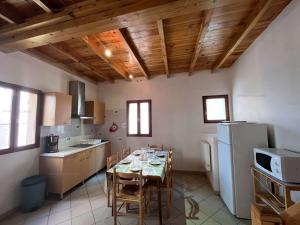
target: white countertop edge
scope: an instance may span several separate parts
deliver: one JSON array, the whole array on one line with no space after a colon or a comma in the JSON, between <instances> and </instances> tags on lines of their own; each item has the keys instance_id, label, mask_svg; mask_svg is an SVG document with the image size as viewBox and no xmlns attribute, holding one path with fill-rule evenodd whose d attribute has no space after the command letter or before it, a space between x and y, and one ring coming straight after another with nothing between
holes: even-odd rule
<instances>
[{"instance_id":1,"label":"white countertop edge","mask_svg":"<svg viewBox=\"0 0 300 225\"><path fill-rule=\"evenodd\" d=\"M100 144L95 144L95 145L83 148L76 148L69 150L65 150L53 153L43 153L39 155L42 157L56 157L61 158L78 153L89 149L95 148L95 147L109 143L111 141L105 141L107 142L98 143ZM66 148L68 148L67 146Z\"/></svg>"}]
</instances>

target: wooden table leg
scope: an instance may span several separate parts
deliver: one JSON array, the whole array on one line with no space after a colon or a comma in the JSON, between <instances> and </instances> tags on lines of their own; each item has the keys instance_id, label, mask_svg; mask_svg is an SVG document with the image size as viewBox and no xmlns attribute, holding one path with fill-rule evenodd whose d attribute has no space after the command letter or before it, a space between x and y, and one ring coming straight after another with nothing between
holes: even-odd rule
<instances>
[{"instance_id":1,"label":"wooden table leg","mask_svg":"<svg viewBox=\"0 0 300 225\"><path fill-rule=\"evenodd\" d=\"M285 209L289 208L293 203L291 199L290 191L288 187L284 187L284 191L285 203Z\"/></svg>"},{"instance_id":2,"label":"wooden table leg","mask_svg":"<svg viewBox=\"0 0 300 225\"><path fill-rule=\"evenodd\" d=\"M111 187L110 178L111 178L109 174L106 174L106 187L107 191L106 189L107 193L107 207L108 207L112 206L110 204L110 191Z\"/></svg>"},{"instance_id":3,"label":"wooden table leg","mask_svg":"<svg viewBox=\"0 0 300 225\"><path fill-rule=\"evenodd\" d=\"M159 219L159 224L162 225L162 211L161 196L160 184L161 182L159 178L157 181L157 193L158 203Z\"/></svg>"}]
</instances>

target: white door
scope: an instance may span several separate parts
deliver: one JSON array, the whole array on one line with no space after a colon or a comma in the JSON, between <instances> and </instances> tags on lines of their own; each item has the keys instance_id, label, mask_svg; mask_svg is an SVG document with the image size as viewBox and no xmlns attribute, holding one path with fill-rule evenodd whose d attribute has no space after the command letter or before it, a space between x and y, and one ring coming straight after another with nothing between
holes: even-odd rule
<instances>
[{"instance_id":1,"label":"white door","mask_svg":"<svg viewBox=\"0 0 300 225\"><path fill-rule=\"evenodd\" d=\"M218 150L219 170L220 190L220 194L223 200L227 206L231 213L235 215L235 208L234 191L233 170L231 146L220 141L218 141Z\"/></svg>"}]
</instances>

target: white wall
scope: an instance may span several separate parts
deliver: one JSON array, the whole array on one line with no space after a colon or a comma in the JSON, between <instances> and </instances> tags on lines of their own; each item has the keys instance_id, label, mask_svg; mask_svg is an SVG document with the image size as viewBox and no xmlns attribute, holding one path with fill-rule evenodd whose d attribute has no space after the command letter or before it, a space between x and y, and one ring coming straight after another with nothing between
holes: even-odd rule
<instances>
[{"instance_id":1,"label":"white wall","mask_svg":"<svg viewBox=\"0 0 300 225\"><path fill-rule=\"evenodd\" d=\"M50 91L54 91L68 93L68 81L72 79L78 79L78 78L70 76L67 73L31 57L21 53L5 54L0 53L0 81L12 83L39 89L45 92ZM3 155L0 155L0 215L18 206L20 194L19 187L21 180L27 177L38 173L39 149L33 149L20 152ZM93 100L97 99L97 86L90 83L86 83L86 96L87 100Z\"/></svg>"},{"instance_id":2,"label":"white wall","mask_svg":"<svg viewBox=\"0 0 300 225\"><path fill-rule=\"evenodd\" d=\"M127 146L133 149L152 143L163 144L166 146L175 148L175 154L174 167L179 170L202 171L201 152L200 142L202 138L203 133L216 133L216 126L212 124L203 124L202 95L225 94L230 94L230 90L231 78L228 70L222 70L215 74L212 74L208 71L200 72L190 77L185 74L180 74L168 79L164 76L159 76L150 80L138 79L132 82L122 81L118 81L114 84L105 83L99 85L99 99L102 99L106 105L106 121L101 133L112 140L112 151L116 152ZM152 99L152 137L126 137L126 100L136 100L138 99ZM109 133L109 129L113 122L116 122L120 129L115 133Z\"/></svg>"},{"instance_id":3,"label":"white wall","mask_svg":"<svg viewBox=\"0 0 300 225\"><path fill-rule=\"evenodd\" d=\"M255 42L239 59L232 68L232 73L234 74L233 85L233 111L235 120L245 120L270 124L269 125L271 145L295 150L300 152L300 85L300 28L299 24L300 18L300 0L294 0L287 7Z\"/></svg>"}]
</instances>

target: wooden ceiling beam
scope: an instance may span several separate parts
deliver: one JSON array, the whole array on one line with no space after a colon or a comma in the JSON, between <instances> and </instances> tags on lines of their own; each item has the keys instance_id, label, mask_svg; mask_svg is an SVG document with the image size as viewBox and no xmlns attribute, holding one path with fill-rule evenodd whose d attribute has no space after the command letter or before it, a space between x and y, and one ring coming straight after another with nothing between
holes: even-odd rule
<instances>
[{"instance_id":1,"label":"wooden ceiling beam","mask_svg":"<svg viewBox=\"0 0 300 225\"><path fill-rule=\"evenodd\" d=\"M32 1L45 11L47 13L52 13L52 9L42 0L32 0Z\"/></svg>"},{"instance_id":2,"label":"wooden ceiling beam","mask_svg":"<svg viewBox=\"0 0 300 225\"><path fill-rule=\"evenodd\" d=\"M92 36L85 36L83 39L91 50L105 62L113 69L125 79L125 80L130 81L128 72L121 66L111 61L105 56L104 51L105 53L105 48L102 43L98 39L95 35L90 35Z\"/></svg>"},{"instance_id":3,"label":"wooden ceiling beam","mask_svg":"<svg viewBox=\"0 0 300 225\"><path fill-rule=\"evenodd\" d=\"M68 73L76 76L86 80L93 83L97 84L96 80L94 80L84 75L80 72L50 57L36 49L30 49L22 51L22 52L40 60L44 62L60 69Z\"/></svg>"},{"instance_id":4,"label":"wooden ceiling beam","mask_svg":"<svg viewBox=\"0 0 300 225\"><path fill-rule=\"evenodd\" d=\"M71 52L70 48L65 45L64 46L61 42L60 44L50 44L51 47L65 56L71 59L75 62L80 64L83 67L92 72L98 76L112 83L115 81L110 77L99 72L97 68L81 59L81 58L72 53Z\"/></svg>"},{"instance_id":5,"label":"wooden ceiling beam","mask_svg":"<svg viewBox=\"0 0 300 225\"><path fill-rule=\"evenodd\" d=\"M158 20L157 23L158 29L160 40L162 52L163 62L164 60L165 71L168 79L170 76L168 62L166 46L165 35L163 25L163 20Z\"/></svg>"},{"instance_id":6,"label":"wooden ceiling beam","mask_svg":"<svg viewBox=\"0 0 300 225\"><path fill-rule=\"evenodd\" d=\"M150 76L149 75L146 68L145 64L142 59L140 55L129 34L126 28L122 28L122 29L117 30L118 35L120 36L127 49L130 53L133 58L136 62L136 63L140 70L142 72L146 79L149 79Z\"/></svg>"},{"instance_id":7,"label":"wooden ceiling beam","mask_svg":"<svg viewBox=\"0 0 300 225\"><path fill-rule=\"evenodd\" d=\"M190 14L218 7L226 6L241 1L239 0L188 0L153 0L127 1L112 0L108 1L92 1L88 0L85 4L81 2L80 6L76 7L69 7L64 9L60 12L51 14L47 13L37 18L29 19L22 24L13 26L0 30L0 51L9 52L36 47L53 43L64 41L69 39L106 31L144 24L157 21L163 19L175 17L182 15ZM252 0L244 0L242 1L252 2Z\"/></svg>"},{"instance_id":8,"label":"wooden ceiling beam","mask_svg":"<svg viewBox=\"0 0 300 225\"><path fill-rule=\"evenodd\" d=\"M2 2L0 2L0 18L11 24L18 24L23 22L23 20L21 16L15 11L13 7L12 8L9 4Z\"/></svg>"},{"instance_id":9,"label":"wooden ceiling beam","mask_svg":"<svg viewBox=\"0 0 300 225\"><path fill-rule=\"evenodd\" d=\"M213 10L208 10L203 13L202 20L200 26L199 32L197 38L196 44L192 58L189 69L189 71L188 75L192 75L193 72L197 61L199 57L204 39L206 34L208 30L209 24L212 16Z\"/></svg>"},{"instance_id":10,"label":"wooden ceiling beam","mask_svg":"<svg viewBox=\"0 0 300 225\"><path fill-rule=\"evenodd\" d=\"M255 26L257 23L262 17L270 6L273 1L274 0L261 0L258 4L256 8L251 14L244 27L241 31L241 32L236 35L233 39L233 40L222 55L218 59L214 64L212 70L212 72L214 72L220 68L226 61L228 58L245 38Z\"/></svg>"}]
</instances>

